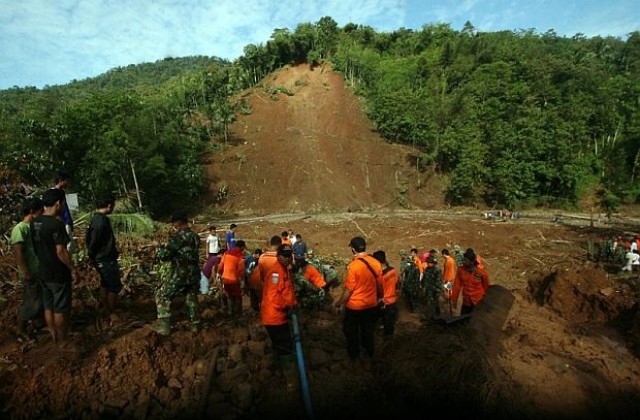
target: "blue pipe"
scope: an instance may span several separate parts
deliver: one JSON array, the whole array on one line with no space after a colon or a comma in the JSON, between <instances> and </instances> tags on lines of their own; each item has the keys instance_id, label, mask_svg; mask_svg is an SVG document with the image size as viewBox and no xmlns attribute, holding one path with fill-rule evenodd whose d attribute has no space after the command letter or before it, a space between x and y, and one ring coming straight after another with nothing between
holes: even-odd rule
<instances>
[{"instance_id":1,"label":"blue pipe","mask_svg":"<svg viewBox=\"0 0 640 420\"><path fill-rule=\"evenodd\" d=\"M305 411L308 419L313 420L314 416L311 401L309 386L301 340L300 332L296 314L291 312L291 318L293 329L293 335L297 360L300 382L300 387Z\"/></svg>"}]
</instances>

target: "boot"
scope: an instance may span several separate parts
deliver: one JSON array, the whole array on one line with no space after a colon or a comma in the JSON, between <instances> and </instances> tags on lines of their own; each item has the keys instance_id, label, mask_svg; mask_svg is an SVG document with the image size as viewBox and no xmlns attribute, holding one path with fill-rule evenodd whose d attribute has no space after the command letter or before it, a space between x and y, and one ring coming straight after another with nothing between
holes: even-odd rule
<instances>
[{"instance_id":1,"label":"boot","mask_svg":"<svg viewBox=\"0 0 640 420\"><path fill-rule=\"evenodd\" d=\"M148 327L160 335L167 336L170 334L170 318L159 318L151 324L148 325Z\"/></svg>"}]
</instances>

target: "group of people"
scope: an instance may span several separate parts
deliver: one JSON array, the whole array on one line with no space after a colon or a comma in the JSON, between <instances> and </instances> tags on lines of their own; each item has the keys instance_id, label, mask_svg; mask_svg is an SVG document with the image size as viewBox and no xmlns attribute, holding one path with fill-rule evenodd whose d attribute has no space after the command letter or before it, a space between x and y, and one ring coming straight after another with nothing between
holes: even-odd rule
<instances>
[{"instance_id":1,"label":"group of people","mask_svg":"<svg viewBox=\"0 0 640 420\"><path fill-rule=\"evenodd\" d=\"M258 249L249 254L244 240L236 238L236 224L231 224L222 241L213 225L205 239L207 258L204 267L200 267L201 237L190 228L186 212L176 211L169 217L173 230L166 243L152 242L158 262L159 281L155 293L157 319L148 326L159 334L168 335L171 330L171 301L179 294L184 294L190 331L199 332L201 327L198 293L202 277L219 282L224 310L237 319L241 314L243 294L249 294L251 308L258 314L270 338L276 355L290 358L293 350L289 328L290 313L300 308L325 308L331 300L328 291L341 284L336 267L321 263L299 234L286 231L271 237L266 250ZM343 330L351 359L359 358L361 347L368 356L373 355L373 333L377 319L382 319L385 338L392 338L398 311L397 304L398 294L404 293L410 308L415 310L415 284L424 291L436 314L440 313L436 304L443 290L448 290L448 296L454 308L461 290L463 295L462 313L469 313L482 298L488 287L489 277L471 248L464 253L460 268L446 249L441 252L445 262L443 273L437 266L437 255L434 251L419 257L416 249L402 259L400 272L390 265L383 249L368 255L364 237L354 237L349 243L353 258L342 281L342 293L335 302L336 311L343 314ZM38 319L40 313L55 342L63 348L73 346L68 339L71 302L71 276L73 265L69 247L73 230L72 219L63 217L68 210L63 187L69 184L65 182L44 192L41 198L28 198L23 205L23 220L13 229L11 238L24 288L23 300L18 318L20 331L24 331L28 321ZM119 320L116 310L118 296L122 288L118 259L119 254L109 216L115 208L114 196L99 197L85 236L87 255L100 276L100 310L113 324Z\"/></svg>"},{"instance_id":2,"label":"group of people","mask_svg":"<svg viewBox=\"0 0 640 420\"><path fill-rule=\"evenodd\" d=\"M70 176L62 171L55 179L54 186L43 193L41 197L30 197L24 200L21 210L22 220L12 229L10 241L12 245L18 268L18 274L23 286L23 297L18 315L18 330L20 334L26 334L29 321L37 328L44 324L57 345L62 349L74 350L74 346L69 339L73 264L71 254L75 246L73 239L73 223L64 188L70 183ZM117 261L118 255L115 239L109 220L106 216L112 212L115 205L115 198L107 197L98 200L96 213L92 217L87 233L86 241L88 256L101 277L100 301L102 310L106 312L113 322L117 317L115 313L116 297L121 289L120 272Z\"/></svg>"}]
</instances>

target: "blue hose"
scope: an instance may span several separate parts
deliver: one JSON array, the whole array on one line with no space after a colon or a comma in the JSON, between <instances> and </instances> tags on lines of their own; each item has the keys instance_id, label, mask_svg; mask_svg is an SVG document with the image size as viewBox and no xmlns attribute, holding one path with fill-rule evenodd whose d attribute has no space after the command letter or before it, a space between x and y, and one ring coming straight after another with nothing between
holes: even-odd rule
<instances>
[{"instance_id":1,"label":"blue hose","mask_svg":"<svg viewBox=\"0 0 640 420\"><path fill-rule=\"evenodd\" d=\"M295 313L291 313L291 321L293 328L293 335L299 374L301 392L305 411L308 419L310 420L314 419L309 387L303 351L301 343L301 339L297 316Z\"/></svg>"}]
</instances>

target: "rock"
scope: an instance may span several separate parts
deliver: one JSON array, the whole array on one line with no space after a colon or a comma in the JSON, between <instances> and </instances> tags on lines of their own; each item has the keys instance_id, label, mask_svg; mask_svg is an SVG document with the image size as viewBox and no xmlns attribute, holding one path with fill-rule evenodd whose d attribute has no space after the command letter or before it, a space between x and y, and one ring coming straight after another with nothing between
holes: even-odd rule
<instances>
[{"instance_id":1,"label":"rock","mask_svg":"<svg viewBox=\"0 0 640 420\"><path fill-rule=\"evenodd\" d=\"M193 366L194 371L196 375L201 376L206 376L208 372L209 362L201 359L201 360L196 361Z\"/></svg>"},{"instance_id":2,"label":"rock","mask_svg":"<svg viewBox=\"0 0 640 420\"><path fill-rule=\"evenodd\" d=\"M332 359L335 361L343 361L348 359L348 354L346 349L338 349L334 351L332 355Z\"/></svg>"},{"instance_id":3,"label":"rock","mask_svg":"<svg viewBox=\"0 0 640 420\"><path fill-rule=\"evenodd\" d=\"M252 341L254 340L247 342L247 348L250 353L256 356L261 356L265 355L266 351L266 343L264 340L260 341Z\"/></svg>"},{"instance_id":4,"label":"rock","mask_svg":"<svg viewBox=\"0 0 640 420\"><path fill-rule=\"evenodd\" d=\"M105 401L105 405L119 409L123 409L128 403L128 400L127 400L123 398L110 398Z\"/></svg>"},{"instance_id":5,"label":"rock","mask_svg":"<svg viewBox=\"0 0 640 420\"><path fill-rule=\"evenodd\" d=\"M244 347L241 345L237 344L233 344L229 346L228 351L228 358L233 361L238 362L239 362L243 361L244 357Z\"/></svg>"},{"instance_id":6,"label":"rock","mask_svg":"<svg viewBox=\"0 0 640 420\"><path fill-rule=\"evenodd\" d=\"M243 383L238 383L232 388L230 396L231 402L239 408L244 411L251 407L253 400L253 390L250 384L246 382L241 382Z\"/></svg>"},{"instance_id":7,"label":"rock","mask_svg":"<svg viewBox=\"0 0 640 420\"><path fill-rule=\"evenodd\" d=\"M216 372L220 373L225 372L228 368L228 361L226 357L219 357L216 361Z\"/></svg>"},{"instance_id":8,"label":"rock","mask_svg":"<svg viewBox=\"0 0 640 420\"><path fill-rule=\"evenodd\" d=\"M159 402L164 406L166 406L178 397L178 393L175 389L168 387L163 387L158 391L157 395Z\"/></svg>"},{"instance_id":9,"label":"rock","mask_svg":"<svg viewBox=\"0 0 640 420\"><path fill-rule=\"evenodd\" d=\"M182 389L183 387L183 385L177 378L173 377L169 379L168 383L168 387L178 389Z\"/></svg>"},{"instance_id":10,"label":"rock","mask_svg":"<svg viewBox=\"0 0 640 420\"><path fill-rule=\"evenodd\" d=\"M220 387L224 392L228 392L239 382L244 382L249 378L250 374L248 366L244 364L239 364L236 368L228 370L223 373L218 377L217 382Z\"/></svg>"},{"instance_id":11,"label":"rock","mask_svg":"<svg viewBox=\"0 0 640 420\"><path fill-rule=\"evenodd\" d=\"M224 420L231 420L239 418L241 413L236 407L229 403L222 402L217 404L209 405L206 414L208 418L212 418Z\"/></svg>"},{"instance_id":12,"label":"rock","mask_svg":"<svg viewBox=\"0 0 640 420\"><path fill-rule=\"evenodd\" d=\"M325 351L321 349L311 349L308 356L309 364L311 368L318 368L330 364L332 360L330 355Z\"/></svg>"}]
</instances>

